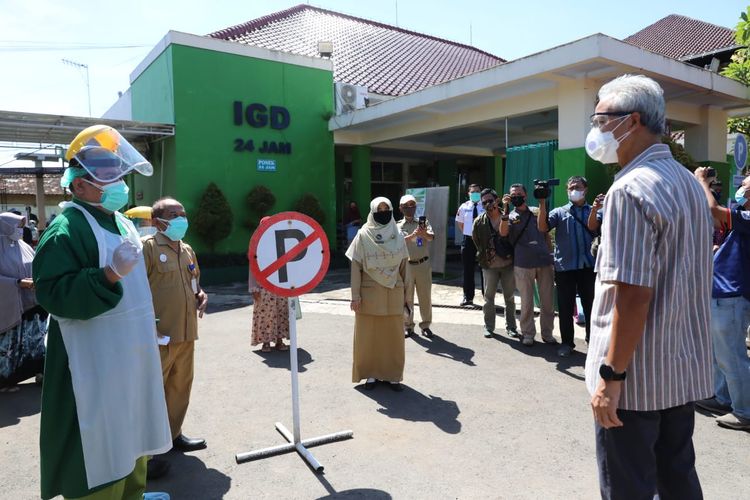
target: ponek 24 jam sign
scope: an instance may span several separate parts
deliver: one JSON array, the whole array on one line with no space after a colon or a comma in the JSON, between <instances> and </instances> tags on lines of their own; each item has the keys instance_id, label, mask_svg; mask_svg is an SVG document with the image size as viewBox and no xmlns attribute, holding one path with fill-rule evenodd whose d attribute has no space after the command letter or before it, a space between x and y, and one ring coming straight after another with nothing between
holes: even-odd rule
<instances>
[{"instance_id":1,"label":"ponek 24 jam sign","mask_svg":"<svg viewBox=\"0 0 750 500\"><path fill-rule=\"evenodd\" d=\"M241 126L245 123L256 129L262 129L266 127L276 130L284 130L290 126L290 112L283 106L268 106L258 103L251 103L246 106L240 101L233 101L233 121L236 126ZM288 142L269 141L251 137L234 139L234 152L257 152L263 154L280 154L289 155L292 151L292 144Z\"/></svg>"}]
</instances>

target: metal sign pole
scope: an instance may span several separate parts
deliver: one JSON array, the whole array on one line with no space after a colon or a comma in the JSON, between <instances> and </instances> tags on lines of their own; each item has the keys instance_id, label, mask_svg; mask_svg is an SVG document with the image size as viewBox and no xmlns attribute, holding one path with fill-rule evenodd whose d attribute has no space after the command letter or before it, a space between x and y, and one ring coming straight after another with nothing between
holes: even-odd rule
<instances>
[{"instance_id":1,"label":"metal sign pole","mask_svg":"<svg viewBox=\"0 0 750 500\"><path fill-rule=\"evenodd\" d=\"M297 336L296 327L296 318L295 301L292 299L288 299L288 307L290 338L290 355L291 375L293 426L293 442L297 445L301 442L300 433L299 402L298 371Z\"/></svg>"}]
</instances>

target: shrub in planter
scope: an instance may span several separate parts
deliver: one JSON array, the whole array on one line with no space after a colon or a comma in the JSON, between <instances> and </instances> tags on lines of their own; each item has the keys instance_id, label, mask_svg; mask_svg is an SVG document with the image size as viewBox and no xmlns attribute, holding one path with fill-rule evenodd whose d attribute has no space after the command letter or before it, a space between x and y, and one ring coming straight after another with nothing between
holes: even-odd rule
<instances>
[{"instance_id":1,"label":"shrub in planter","mask_svg":"<svg viewBox=\"0 0 750 500\"><path fill-rule=\"evenodd\" d=\"M193 218L193 225L197 234L209 247L213 253L213 251L217 242L229 236L231 232L233 220L233 216L230 205L222 192L215 183L211 182L207 187L200 199L196 210L196 214Z\"/></svg>"},{"instance_id":2,"label":"shrub in planter","mask_svg":"<svg viewBox=\"0 0 750 500\"><path fill-rule=\"evenodd\" d=\"M317 198L312 193L304 193L294 205L293 210L309 216L321 225L325 223L325 214Z\"/></svg>"},{"instance_id":3,"label":"shrub in planter","mask_svg":"<svg viewBox=\"0 0 750 500\"><path fill-rule=\"evenodd\" d=\"M258 225L260 219L268 213L275 204L276 200L275 196L270 189L262 185L256 185L249 193L246 199L246 206L252 215L246 219L244 225L253 232Z\"/></svg>"}]
</instances>

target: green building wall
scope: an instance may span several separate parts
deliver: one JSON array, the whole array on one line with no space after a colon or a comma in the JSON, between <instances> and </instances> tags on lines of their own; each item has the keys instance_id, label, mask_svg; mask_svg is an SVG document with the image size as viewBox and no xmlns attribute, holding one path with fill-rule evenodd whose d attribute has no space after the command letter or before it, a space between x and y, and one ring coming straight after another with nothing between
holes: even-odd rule
<instances>
[{"instance_id":1,"label":"green building wall","mask_svg":"<svg viewBox=\"0 0 750 500\"><path fill-rule=\"evenodd\" d=\"M171 121L175 124L175 137L157 143L151 154L156 170L151 178L136 178L133 185L144 194L137 204L151 204L160 194L174 197L184 204L189 217L194 214L201 196L209 183L214 182L222 191L233 209L234 223L230 236L216 244L217 253L246 252L251 233L244 223L252 216L244 204L248 194L255 185L264 185L274 193L276 200L272 213L290 210L303 193L311 193L317 197L325 214L324 228L332 245L335 241L336 197L333 134L327 129L327 119L333 111L333 79L330 71L173 44L168 47L131 85L133 120L158 122ZM241 125L235 124L234 101L242 102L243 110L251 103L287 108L290 118L289 127L279 130L267 126L251 127L244 118ZM264 141L291 144L291 154L259 153ZM257 160L276 160L276 171L257 171ZM186 238L199 252L208 248L190 229ZM234 150L238 140L253 141L254 151Z\"/></svg>"}]
</instances>

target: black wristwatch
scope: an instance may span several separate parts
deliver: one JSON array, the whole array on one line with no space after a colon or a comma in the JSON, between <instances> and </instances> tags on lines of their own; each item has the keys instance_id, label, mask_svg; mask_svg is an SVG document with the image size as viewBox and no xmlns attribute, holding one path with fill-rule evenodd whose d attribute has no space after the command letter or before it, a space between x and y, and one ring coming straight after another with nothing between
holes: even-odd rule
<instances>
[{"instance_id":1,"label":"black wristwatch","mask_svg":"<svg viewBox=\"0 0 750 500\"><path fill-rule=\"evenodd\" d=\"M613 368L605 363L602 363L599 369L599 374L602 379L606 381L622 381L626 379L627 374L626 370L621 373L615 372Z\"/></svg>"}]
</instances>

